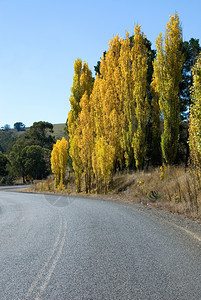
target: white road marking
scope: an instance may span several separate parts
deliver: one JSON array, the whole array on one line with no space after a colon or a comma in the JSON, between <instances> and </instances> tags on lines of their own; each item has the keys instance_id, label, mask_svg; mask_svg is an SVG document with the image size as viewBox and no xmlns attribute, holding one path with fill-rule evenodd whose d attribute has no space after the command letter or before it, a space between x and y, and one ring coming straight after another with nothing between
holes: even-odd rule
<instances>
[{"instance_id":1,"label":"white road marking","mask_svg":"<svg viewBox=\"0 0 201 300\"><path fill-rule=\"evenodd\" d=\"M192 237L200 242L201 242L201 237L196 234L193 232L184 227L178 225L174 223L167 220L163 219L163 222L165 222L179 229L192 236ZM149 213L141 210L139 211L143 213L145 214L147 214ZM136 211L136 208L132 208L132 210ZM128 208L129 210L129 207L124 205L124 207Z\"/></svg>"},{"instance_id":2,"label":"white road marking","mask_svg":"<svg viewBox=\"0 0 201 300\"><path fill-rule=\"evenodd\" d=\"M59 198L55 200L55 203L54 201L52 205L54 206L62 197L61 195Z\"/></svg>"},{"instance_id":3,"label":"white road marking","mask_svg":"<svg viewBox=\"0 0 201 300\"><path fill-rule=\"evenodd\" d=\"M173 224L168 221L168 222L176 227L181 230L192 236L193 238L199 240L197 241L201 242L201 237L200 237L191 231L190 231L187 229L178 225L174 224Z\"/></svg>"},{"instance_id":4,"label":"white road marking","mask_svg":"<svg viewBox=\"0 0 201 300\"><path fill-rule=\"evenodd\" d=\"M65 240L66 237L67 225L66 219L64 219L64 233L56 256L50 268L49 267L49 271L42 285L41 286L39 291L35 299L35 300L39 300L47 286L50 280L52 274L54 270L61 255Z\"/></svg>"},{"instance_id":5,"label":"white road marking","mask_svg":"<svg viewBox=\"0 0 201 300\"><path fill-rule=\"evenodd\" d=\"M41 278L45 270L53 256L59 243L60 238L62 229L62 220L61 216L59 216L60 218L59 232L56 239L49 256L46 262L39 272L38 273L35 278L35 279L31 285L24 299L26 299L30 296L37 285L37 284Z\"/></svg>"}]
</instances>

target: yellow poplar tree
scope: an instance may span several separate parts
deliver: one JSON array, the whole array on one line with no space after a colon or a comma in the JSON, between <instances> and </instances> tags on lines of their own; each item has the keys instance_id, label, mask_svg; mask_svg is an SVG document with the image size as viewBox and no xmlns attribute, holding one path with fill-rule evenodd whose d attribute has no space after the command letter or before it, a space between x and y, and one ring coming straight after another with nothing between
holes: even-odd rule
<instances>
[{"instance_id":1,"label":"yellow poplar tree","mask_svg":"<svg viewBox=\"0 0 201 300\"><path fill-rule=\"evenodd\" d=\"M76 59L74 66L74 70L73 85L71 89L71 94L70 99L71 109L68 115L68 121L67 121L69 136L70 148L69 152L72 159L72 163L75 174L76 180L77 192L80 192L81 188L82 163L79 150L79 142L80 128L78 128L79 115L81 110L80 101L86 90L87 95L90 96L92 89L93 82L92 79L92 74L89 69L88 64L84 62L82 65L82 59Z\"/></svg>"},{"instance_id":2,"label":"yellow poplar tree","mask_svg":"<svg viewBox=\"0 0 201 300\"><path fill-rule=\"evenodd\" d=\"M154 73L153 77L155 82L156 90L159 96L159 103L162 113L164 121L164 129L161 138L161 143L162 153L165 160L167 164L171 164L174 162L177 152L178 143L179 137L179 125L180 121L179 110L179 84L182 78L183 57L181 52L180 47L182 40L182 31L180 26L178 14L174 14L176 15L170 17L170 21L168 22L166 27L165 42L165 46L164 48L162 35L161 33L156 41L157 52L157 56L154 65Z\"/></svg>"},{"instance_id":3,"label":"yellow poplar tree","mask_svg":"<svg viewBox=\"0 0 201 300\"><path fill-rule=\"evenodd\" d=\"M191 160L193 164L197 169L201 169L201 52L200 54L195 65L192 70L193 76L192 97L192 104L190 108L189 129L189 138L190 154Z\"/></svg>"},{"instance_id":4,"label":"yellow poplar tree","mask_svg":"<svg viewBox=\"0 0 201 300\"><path fill-rule=\"evenodd\" d=\"M140 26L136 24L134 34L135 32L134 39L134 45L131 52L132 70L133 80L134 84L133 89L133 96L135 103L135 114L137 125L136 131L135 131L133 139L133 145L135 161L137 169L139 169L143 167L145 155L146 155L146 127L150 110L147 95L147 68L148 70L147 59L148 54L147 52L147 48L145 44L145 38L144 34L140 32Z\"/></svg>"},{"instance_id":5,"label":"yellow poplar tree","mask_svg":"<svg viewBox=\"0 0 201 300\"><path fill-rule=\"evenodd\" d=\"M59 189L63 189L64 187L64 181L66 168L68 157L68 151L67 153L68 148L68 144L67 140L63 137L61 141L59 140L57 140L56 144L53 145L53 149L51 155L51 169L55 176L55 184Z\"/></svg>"},{"instance_id":6,"label":"yellow poplar tree","mask_svg":"<svg viewBox=\"0 0 201 300\"><path fill-rule=\"evenodd\" d=\"M129 33L126 33L126 38L121 41L121 47L119 59L120 77L120 100L123 110L123 119L122 117L123 124L122 128L123 130L122 143L122 147L124 151L124 155L125 159L126 167L130 167L132 163L133 159L133 151L132 144L134 132L135 110L134 100L133 95L133 80L131 66L131 48L130 44Z\"/></svg>"},{"instance_id":7,"label":"yellow poplar tree","mask_svg":"<svg viewBox=\"0 0 201 300\"><path fill-rule=\"evenodd\" d=\"M103 116L103 103L102 98L105 93L104 89L105 89L102 78L97 74L95 80L93 89L90 100L91 102L91 119L93 123L94 144L92 154L92 163L93 173L95 174L96 184L96 189L98 193L100 192L102 188L102 184L103 180L101 172L98 154L99 154L99 148L98 150L99 144L99 139L104 135Z\"/></svg>"},{"instance_id":8,"label":"yellow poplar tree","mask_svg":"<svg viewBox=\"0 0 201 300\"><path fill-rule=\"evenodd\" d=\"M80 136L79 141L80 151L80 155L82 163L84 173L85 177L85 185L86 193L90 192L91 188L92 170L92 163L93 141L93 126L91 108L90 102L90 98L87 93L86 90L85 92L81 99L80 103L81 111L79 116Z\"/></svg>"},{"instance_id":9,"label":"yellow poplar tree","mask_svg":"<svg viewBox=\"0 0 201 300\"><path fill-rule=\"evenodd\" d=\"M115 38L111 39L109 45L109 49L105 56L105 59L102 59L100 69L101 74L102 78L102 86L103 84L101 98L103 110L103 124L104 130L103 135L106 139L107 143L113 147L115 153L114 160L118 160L121 165L123 155L121 139L122 137L123 117L122 104L120 98L120 77L119 60L121 45L121 41L117 35Z\"/></svg>"}]
</instances>

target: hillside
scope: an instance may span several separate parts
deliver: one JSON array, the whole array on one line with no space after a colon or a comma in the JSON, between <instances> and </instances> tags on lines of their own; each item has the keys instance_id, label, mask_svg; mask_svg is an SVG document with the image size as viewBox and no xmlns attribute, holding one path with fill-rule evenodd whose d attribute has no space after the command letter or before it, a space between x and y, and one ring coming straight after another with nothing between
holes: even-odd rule
<instances>
[{"instance_id":1,"label":"hillside","mask_svg":"<svg viewBox=\"0 0 201 300\"><path fill-rule=\"evenodd\" d=\"M60 123L62 124L53 124L54 135L53 133L54 137L55 135L56 140L58 139L62 139L60 138L65 137L64 131L65 125L65 123Z\"/></svg>"},{"instance_id":2,"label":"hillside","mask_svg":"<svg viewBox=\"0 0 201 300\"><path fill-rule=\"evenodd\" d=\"M29 132L29 127L26 127L24 131L17 131L16 129L4 130L0 130L0 151L1 151L4 153L10 152L9 151L12 145L18 138L22 137ZM56 140L59 139L60 139L66 135L64 133L65 123L61 124L53 124L54 133L52 134L54 135Z\"/></svg>"}]
</instances>

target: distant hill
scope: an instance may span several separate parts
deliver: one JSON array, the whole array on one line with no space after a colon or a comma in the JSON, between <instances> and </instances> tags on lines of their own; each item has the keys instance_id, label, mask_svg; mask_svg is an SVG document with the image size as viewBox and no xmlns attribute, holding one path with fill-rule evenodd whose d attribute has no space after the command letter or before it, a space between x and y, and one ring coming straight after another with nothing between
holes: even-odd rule
<instances>
[{"instance_id":1,"label":"distant hill","mask_svg":"<svg viewBox=\"0 0 201 300\"><path fill-rule=\"evenodd\" d=\"M66 135L64 133L65 123L61 123L63 124L53 124L53 128L54 132L53 135L55 136L56 140L58 139L62 139L62 137L66 137Z\"/></svg>"},{"instance_id":2,"label":"distant hill","mask_svg":"<svg viewBox=\"0 0 201 300\"><path fill-rule=\"evenodd\" d=\"M0 130L0 151L2 151L4 153L10 152L9 151L12 145L16 140L24 135L29 132L29 127L26 127L25 130L22 131L18 131L15 129L4 130ZM53 135L55 136L56 140L58 139L62 139L62 137L66 137L66 135L64 133L65 123L61 123L63 124L53 124L53 128L54 132Z\"/></svg>"},{"instance_id":3,"label":"distant hill","mask_svg":"<svg viewBox=\"0 0 201 300\"><path fill-rule=\"evenodd\" d=\"M6 153L9 152L10 148L11 148L13 143L19 138L26 134L26 133L28 130L28 128L23 131L16 132L18 131L15 129L4 130L0 130L0 150L2 153Z\"/></svg>"}]
</instances>

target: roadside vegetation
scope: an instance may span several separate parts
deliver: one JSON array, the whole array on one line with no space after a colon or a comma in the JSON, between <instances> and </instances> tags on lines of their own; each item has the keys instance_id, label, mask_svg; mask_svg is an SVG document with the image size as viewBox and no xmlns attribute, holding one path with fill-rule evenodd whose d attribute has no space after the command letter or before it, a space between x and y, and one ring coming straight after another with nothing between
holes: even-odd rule
<instances>
[{"instance_id":1,"label":"roadside vegetation","mask_svg":"<svg viewBox=\"0 0 201 300\"><path fill-rule=\"evenodd\" d=\"M21 176L24 182L46 179L35 183L33 190L41 192L78 193L89 195L104 195L118 199L139 202L143 204L166 208L172 211L200 217L201 189L201 48L197 39L192 38L188 41L182 41L182 31L178 14L171 16L166 26L166 32L164 38L161 33L156 40L156 50L152 49L152 45L141 30L141 26L136 25L132 36L127 32L125 38L117 36L110 40L108 50L104 52L102 57L95 67L96 76L94 79L87 63L79 59L75 60L73 83L70 99L71 110L68 114L64 137L60 131L55 140L52 124L45 122L36 122L23 137L18 138L4 155L7 159L5 168L8 175L14 178ZM18 128L24 129L22 125Z\"/></svg>"},{"instance_id":2,"label":"roadside vegetation","mask_svg":"<svg viewBox=\"0 0 201 300\"><path fill-rule=\"evenodd\" d=\"M82 178L83 188L79 194L76 191L75 177L67 172L64 183L64 189L60 189L56 188L53 175L50 175L46 180L35 182L37 183L26 191L30 192L62 194L67 195L77 195L95 198L101 198L135 203L154 208L164 209L173 213L183 214L191 218L201 219L201 182L197 175L189 169L185 172L184 166L172 166L168 168L164 167L159 167L151 168L147 171L124 173L116 173L109 185L107 194L97 193L95 183L90 194L86 194L84 186L84 178Z\"/></svg>"}]
</instances>

